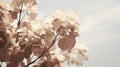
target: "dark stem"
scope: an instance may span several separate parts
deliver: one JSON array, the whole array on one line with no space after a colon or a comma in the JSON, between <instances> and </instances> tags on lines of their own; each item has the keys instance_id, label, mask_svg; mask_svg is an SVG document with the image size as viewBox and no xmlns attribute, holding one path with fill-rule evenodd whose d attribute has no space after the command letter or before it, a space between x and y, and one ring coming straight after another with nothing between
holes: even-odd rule
<instances>
[{"instance_id":1,"label":"dark stem","mask_svg":"<svg viewBox=\"0 0 120 67\"><path fill-rule=\"evenodd\" d=\"M27 67L35 62L45 54L54 44L58 36L57 34L53 41L51 45L46 49L48 50L43 51L42 54L33 61L26 65L25 67Z\"/></svg>"},{"instance_id":2,"label":"dark stem","mask_svg":"<svg viewBox=\"0 0 120 67\"><path fill-rule=\"evenodd\" d=\"M17 29L15 30L19 29L21 21L21 17L22 13L23 3L21 5L19 17L17 25ZM19 31L16 35L16 42L17 44L18 40Z\"/></svg>"}]
</instances>

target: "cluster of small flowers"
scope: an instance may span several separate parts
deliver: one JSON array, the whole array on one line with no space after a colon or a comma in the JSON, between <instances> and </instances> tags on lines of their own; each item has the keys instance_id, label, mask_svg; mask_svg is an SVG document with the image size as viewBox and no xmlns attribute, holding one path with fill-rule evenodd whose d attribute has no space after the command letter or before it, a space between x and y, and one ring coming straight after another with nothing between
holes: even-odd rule
<instances>
[{"instance_id":1,"label":"cluster of small flowers","mask_svg":"<svg viewBox=\"0 0 120 67\"><path fill-rule=\"evenodd\" d=\"M57 10L54 14L55 15L45 17L45 21L41 21L41 20L37 18L38 13L37 4L37 0L11 0L11 2L9 3L0 2L0 61L2 62L6 62L7 67L19 67L17 66L23 67L32 63L31 59L32 60L33 58L31 57L32 55L38 57L37 62L34 66L37 67L60 67L61 62L66 61L69 63L78 65L88 58L87 49L82 46L76 47L76 37L78 37L80 35L79 30L79 16L74 12L65 12L61 10ZM26 63L22 60L26 59L27 60ZM61 51L59 52L55 52L59 50Z\"/></svg>"}]
</instances>

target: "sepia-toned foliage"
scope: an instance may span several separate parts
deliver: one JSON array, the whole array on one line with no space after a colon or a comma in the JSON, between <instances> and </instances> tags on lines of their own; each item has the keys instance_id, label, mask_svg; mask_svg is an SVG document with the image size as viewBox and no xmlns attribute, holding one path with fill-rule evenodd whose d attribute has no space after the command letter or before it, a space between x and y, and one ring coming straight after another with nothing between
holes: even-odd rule
<instances>
[{"instance_id":1,"label":"sepia-toned foliage","mask_svg":"<svg viewBox=\"0 0 120 67\"><path fill-rule=\"evenodd\" d=\"M88 59L88 52L87 54L88 49L86 46L82 45L77 45L76 40L77 38L75 37L79 37L80 34L79 29L79 16L74 12L65 12L61 10L59 10L55 11L53 15L45 17L45 20L41 20L38 15L39 11L38 10L38 1L36 0L10 0L10 2L6 3L7 2L0 1L0 62L6 64L6 67L29 67L30 65L33 67L61 67L61 64L66 61L69 64L75 64L79 66L80 65L84 62L83 61Z\"/></svg>"}]
</instances>

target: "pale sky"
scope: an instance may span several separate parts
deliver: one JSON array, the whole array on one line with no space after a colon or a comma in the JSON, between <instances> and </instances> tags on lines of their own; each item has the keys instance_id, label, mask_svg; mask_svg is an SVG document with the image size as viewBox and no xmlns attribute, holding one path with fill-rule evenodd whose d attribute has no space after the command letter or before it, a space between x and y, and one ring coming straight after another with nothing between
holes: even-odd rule
<instances>
[{"instance_id":1,"label":"pale sky","mask_svg":"<svg viewBox=\"0 0 120 67\"><path fill-rule=\"evenodd\" d=\"M44 16L51 15L53 14L55 10L60 9L67 11L75 11L79 14L80 18L80 31L79 43L81 44L85 44L89 49L89 60L84 62L83 66L81 67L120 67L120 33L120 0L40 0L39 11L40 11L40 15ZM67 64L63 64L63 67L76 67L73 65L68 66Z\"/></svg>"},{"instance_id":2,"label":"pale sky","mask_svg":"<svg viewBox=\"0 0 120 67\"><path fill-rule=\"evenodd\" d=\"M40 4L39 8L41 12L41 15L52 15L52 14L55 10L60 9L67 11L75 11L79 14L80 18L80 29L81 31L79 39L79 43L84 44L89 47L89 60L84 62L83 66L81 67L120 67L120 33L120 0L40 0ZM64 63L63 67L76 67L73 65L67 66L69 65L65 64Z\"/></svg>"}]
</instances>

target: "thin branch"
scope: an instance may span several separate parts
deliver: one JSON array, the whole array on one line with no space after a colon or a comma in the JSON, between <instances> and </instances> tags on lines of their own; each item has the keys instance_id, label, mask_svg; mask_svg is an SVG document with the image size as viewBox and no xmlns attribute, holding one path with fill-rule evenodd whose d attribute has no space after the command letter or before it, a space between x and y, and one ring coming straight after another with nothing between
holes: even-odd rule
<instances>
[{"instance_id":1,"label":"thin branch","mask_svg":"<svg viewBox=\"0 0 120 67\"><path fill-rule=\"evenodd\" d=\"M42 54L33 61L25 66L26 67L27 67L32 64L34 63L46 53L54 44L55 43L58 36L57 34L53 41L51 45L46 49L48 50L43 51Z\"/></svg>"},{"instance_id":2,"label":"thin branch","mask_svg":"<svg viewBox=\"0 0 120 67\"><path fill-rule=\"evenodd\" d=\"M17 29L19 29L21 21L21 17L22 13L23 3L21 5L19 17L17 25L18 26Z\"/></svg>"},{"instance_id":3,"label":"thin branch","mask_svg":"<svg viewBox=\"0 0 120 67\"><path fill-rule=\"evenodd\" d=\"M19 29L21 21L21 17L22 13L23 3L21 5L19 17L17 25L17 29L15 30ZM16 36L16 44L18 40L19 31Z\"/></svg>"}]
</instances>

